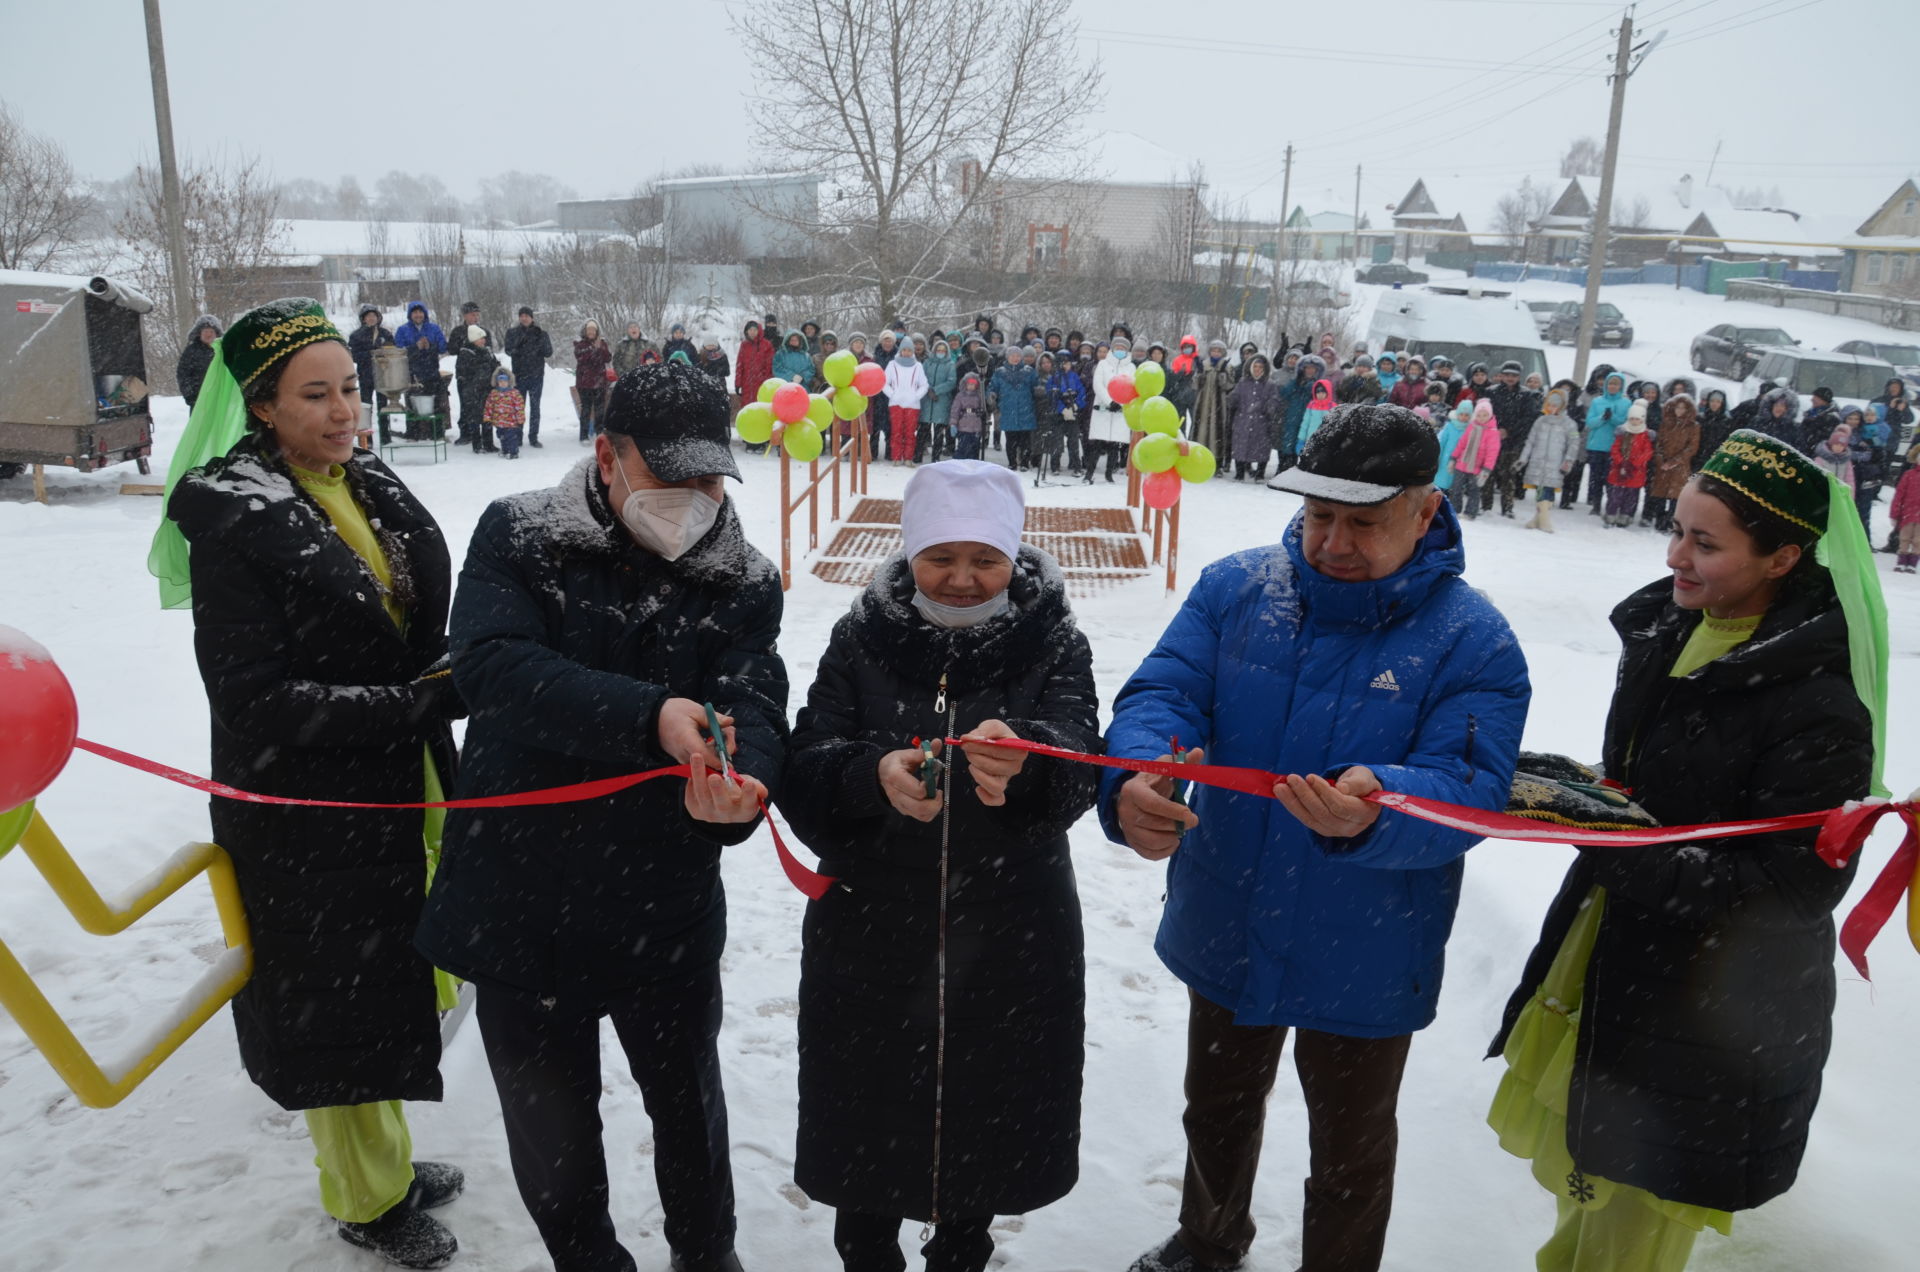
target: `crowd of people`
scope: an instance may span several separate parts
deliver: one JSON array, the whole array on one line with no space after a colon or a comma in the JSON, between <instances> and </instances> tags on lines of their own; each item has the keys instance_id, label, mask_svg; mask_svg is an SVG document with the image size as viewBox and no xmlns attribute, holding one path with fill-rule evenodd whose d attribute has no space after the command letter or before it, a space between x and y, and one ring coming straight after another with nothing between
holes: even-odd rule
<instances>
[{"instance_id":1,"label":"crowd of people","mask_svg":"<svg viewBox=\"0 0 1920 1272\"><path fill-rule=\"evenodd\" d=\"M244 314L212 348L219 406L194 411L181 453L212 457L175 476L151 559L167 605L192 605L218 779L272 795L359 803L320 809L214 799L214 832L233 858L253 934L254 975L233 1004L242 1061L271 1099L307 1115L324 1206L343 1238L405 1268L444 1267L459 1244L432 1212L461 1193L461 1169L414 1157L402 1101L441 1098L438 1018L453 975L471 982L514 1179L557 1272L632 1272L609 1209L599 1021L611 1019L652 1122L655 1178L674 1272L740 1272L720 1034L726 907L718 860L775 806L831 877L800 923L797 1187L835 1211L832 1246L847 1272L902 1272L901 1224L919 1223L929 1272L982 1272L993 1256L995 1216L1043 1208L1077 1184L1083 1081L1116 1081L1086 1044L1085 956L1068 829L1091 810L1110 839L1168 868L1156 953L1187 991L1185 1171L1178 1230L1133 1261L1131 1272L1237 1269L1248 1255L1266 1105L1291 1044L1309 1130L1300 1260L1308 1272L1368 1272L1383 1259L1397 1162L1396 1106L1412 1038L1434 1020L1470 833L1391 812L1367 797L1383 790L1595 828L1803 814L1880 793L1886 626L1852 488L1794 446L1826 433L1763 393L1750 430L1690 418L1679 387L1640 396L1603 367L1585 396L1474 368L1459 382L1355 355L1335 386L1324 354L1301 354L1319 385L1270 484L1303 497L1278 539L1210 564L1101 723L1092 651L1055 560L1022 539L1026 508L1007 387L1025 356L959 377L954 412L1003 430L1009 463L925 457L904 486L902 544L835 626L792 726L778 572L747 540L726 483L740 479L727 387L682 347L615 372L586 455L554 486L497 499L482 516L457 579L433 514L352 432L362 406L353 345L314 302L293 299ZM1577 853L1492 1045L1507 1063L1487 1121L1558 1201L1542 1270L1679 1272L1699 1233L1785 1192L1797 1174L1831 1042L1835 910L1854 873L1819 861L1809 831ZM1605 771L1519 750L1532 691L1523 650L1493 602L1466 584L1462 517L1528 490L1567 496L1580 455L1610 493L1618 464L1593 428L1644 439L1654 418L1685 454L1634 446L1625 462L1671 476L1665 573L1616 607L1622 666L1600 746ZM686 775L556 804L417 811L421 804L607 781L674 764ZM1278 394L1247 349L1243 371L1191 427L1229 429ZM1286 774L1267 791L1174 787L1174 759ZM890 388L928 394L910 338L894 341ZM1225 378L1223 352L1191 342L1189 383ZM1072 757L1104 754L1162 769L1102 771ZM888 429L903 464L923 430ZM1257 478L1274 448L1228 459ZM781 337L798 377L807 335Z\"/></svg>"},{"instance_id":2,"label":"crowd of people","mask_svg":"<svg viewBox=\"0 0 1920 1272\"><path fill-rule=\"evenodd\" d=\"M1171 349L1116 321L1103 338L1029 324L1010 342L991 315L980 314L969 329L926 334L896 319L873 338L854 330L843 341L860 362L882 366L886 380L863 417L878 457L900 466L1000 454L1007 466L1035 477L1115 480L1133 437L1111 385L1148 360L1165 368L1165 396L1181 412L1184 436L1211 449L1223 478L1260 481L1292 467L1319 425L1336 405L1386 403L1406 407L1437 429L1443 457L1437 484L1469 520L1532 503L1528 527L1553 532L1553 511L1585 503L1606 528L1649 527L1666 534L1680 489L1735 428L1754 427L1810 456L1849 486L1870 538L1875 505L1893 478L1915 418L1906 384L1895 377L1865 406L1838 410L1832 390L1816 387L1803 411L1795 390L1768 382L1738 405L1716 388L1701 397L1691 377L1631 381L1602 362L1581 386L1564 379L1550 386L1512 360L1497 367L1356 346L1342 356L1326 331L1312 350L1281 336L1274 359L1249 340L1230 353L1226 340L1185 336ZM392 343L407 348L414 382L448 408L440 357L455 354L460 403L456 443L515 458L522 441L539 448L541 390L555 347L529 307L521 307L503 342L512 383L500 384L501 364L476 304L466 303L450 340L415 301L401 330L389 336L376 306L365 306L350 340L366 401L373 400L373 349ZM732 359L711 334L696 343L679 323L657 344L632 322L614 345L588 320L573 343L574 401L583 446L599 431L612 383L625 371L666 361L684 362L729 387L733 409L755 400L768 378L830 392L822 364L844 344L813 319L783 333L776 314L746 323ZM1920 565L1920 486L1891 504L1885 551L1898 553L1901 573ZM203 316L182 353L181 384L196 392L220 325Z\"/></svg>"}]
</instances>

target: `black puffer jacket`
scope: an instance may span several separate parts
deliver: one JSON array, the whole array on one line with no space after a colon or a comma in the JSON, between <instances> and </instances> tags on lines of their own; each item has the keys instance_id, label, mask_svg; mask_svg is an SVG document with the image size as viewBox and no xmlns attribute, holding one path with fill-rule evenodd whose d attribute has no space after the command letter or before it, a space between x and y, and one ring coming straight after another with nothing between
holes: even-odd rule
<instances>
[{"instance_id":1,"label":"black puffer jacket","mask_svg":"<svg viewBox=\"0 0 1920 1272\"><path fill-rule=\"evenodd\" d=\"M167 505L190 544L196 655L211 709L212 776L243 789L282 796L391 803L423 800L425 746L449 786L456 775L448 717L459 709L447 679L418 680L444 653L450 570L446 547L434 519L375 455L357 450L346 469L360 502L378 527L408 614L404 632L392 623L371 573L280 463L272 441L250 433L230 453L184 476ZM211 803L213 837L233 856L252 933L255 972L232 1006L240 1050L249 1074L268 1096L288 1109L440 1097L439 1036L431 968L411 947L427 884L422 812L266 806L215 798Z\"/></svg>"},{"instance_id":2,"label":"black puffer jacket","mask_svg":"<svg viewBox=\"0 0 1920 1272\"><path fill-rule=\"evenodd\" d=\"M1536 421L1542 413L1543 395L1518 384L1511 386L1497 381L1484 395L1492 407L1497 425L1504 433L1501 449L1502 456L1513 455L1509 465L1516 463Z\"/></svg>"},{"instance_id":3,"label":"black puffer jacket","mask_svg":"<svg viewBox=\"0 0 1920 1272\"><path fill-rule=\"evenodd\" d=\"M1814 831L1672 846L1582 850L1555 900L1490 1054L1498 1054L1520 1011L1540 983L1591 887L1607 889L1602 924L1588 969L1569 1099L1568 1144L1579 1169L1670 1200L1731 1211L1755 1207L1787 1190L1797 1175L1829 1048L1835 991L1833 911L1855 872L1828 868L1813 853ZM1776 601L1748 642L1683 679L1668 672L1699 617L1672 604L1670 581L1660 580L1627 597L1612 614L1625 646L1605 740L1605 770L1665 825L1691 824L1822 810L1869 793L1872 726L1850 678L1846 625L1826 573L1808 562L1806 578Z\"/></svg>"},{"instance_id":4,"label":"black puffer jacket","mask_svg":"<svg viewBox=\"0 0 1920 1272\"><path fill-rule=\"evenodd\" d=\"M395 345L393 334L378 321L382 312L377 305L365 304L359 308L359 321L347 337L347 344L354 361L362 390L370 391L376 384L375 350ZM370 313L376 317L377 322L369 327L363 320Z\"/></svg>"},{"instance_id":5,"label":"black puffer jacket","mask_svg":"<svg viewBox=\"0 0 1920 1272\"><path fill-rule=\"evenodd\" d=\"M777 791L786 748L786 672L775 647L783 605L777 571L746 542L731 499L708 535L673 563L637 547L613 514L594 461L578 463L557 486L496 500L480 518L462 571L451 619L455 679L475 711L465 740L462 797L492 795L611 777L675 763L657 747L656 712L669 696L711 703L736 720L736 766ZM597 800L505 811L453 811L448 817L443 861L417 942L439 965L465 978L535 992L616 993L673 969L691 972L717 961L725 939L725 903L719 875L720 850L748 838L755 826L697 823L684 811L684 781L661 778Z\"/></svg>"},{"instance_id":6,"label":"black puffer jacket","mask_svg":"<svg viewBox=\"0 0 1920 1272\"><path fill-rule=\"evenodd\" d=\"M1066 831L1094 801L1096 768L1030 756L999 808L979 802L964 756L953 763L948 812L926 825L895 812L877 784L878 758L918 737L956 736L997 717L1020 737L1089 752L1101 747L1090 652L1068 609L1062 576L1050 556L1023 547L1011 587L1014 610L969 630L937 629L911 608L912 580L905 559L892 559L836 627L798 723L782 812L843 883L807 909L800 995L800 1107L795 1179L810 1196L829 1205L924 1220L933 1213L936 1031L942 997L938 970L942 837L947 834L949 869L945 977L946 1061L937 1205L943 1217L1024 1212L1063 1197L1077 1179L1084 1012L1083 934Z\"/></svg>"},{"instance_id":7,"label":"black puffer jacket","mask_svg":"<svg viewBox=\"0 0 1920 1272\"><path fill-rule=\"evenodd\" d=\"M211 329L217 338L222 332L218 321L210 315L202 315L195 323L186 338L176 364L176 384L190 411L195 404L215 353L214 346L201 341L201 332Z\"/></svg>"}]
</instances>

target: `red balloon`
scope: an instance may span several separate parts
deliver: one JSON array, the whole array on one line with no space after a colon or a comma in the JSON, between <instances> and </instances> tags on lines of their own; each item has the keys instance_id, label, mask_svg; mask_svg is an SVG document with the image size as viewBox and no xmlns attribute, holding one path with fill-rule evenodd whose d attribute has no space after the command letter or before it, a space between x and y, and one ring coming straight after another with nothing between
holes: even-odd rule
<instances>
[{"instance_id":1,"label":"red balloon","mask_svg":"<svg viewBox=\"0 0 1920 1272\"><path fill-rule=\"evenodd\" d=\"M11 809L41 794L61 772L72 752L77 732L77 704L70 684L43 648L13 628L0 627L0 810Z\"/></svg>"},{"instance_id":2,"label":"red balloon","mask_svg":"<svg viewBox=\"0 0 1920 1272\"><path fill-rule=\"evenodd\" d=\"M776 391L771 403L774 415L782 423L792 424L805 417L811 404L811 398L804 386L797 383L787 383Z\"/></svg>"},{"instance_id":3,"label":"red balloon","mask_svg":"<svg viewBox=\"0 0 1920 1272\"><path fill-rule=\"evenodd\" d=\"M852 386L864 396L871 397L877 394L885 387L885 370L877 364L865 363L857 370L852 381Z\"/></svg>"},{"instance_id":4,"label":"red balloon","mask_svg":"<svg viewBox=\"0 0 1920 1272\"><path fill-rule=\"evenodd\" d=\"M1149 507L1163 511L1172 508L1180 499L1182 491L1182 481L1177 471L1170 470L1145 476L1142 486L1143 498Z\"/></svg>"},{"instance_id":5,"label":"red balloon","mask_svg":"<svg viewBox=\"0 0 1920 1272\"><path fill-rule=\"evenodd\" d=\"M1138 390L1133 378L1129 377L1116 377L1109 382L1109 393L1112 399L1123 406L1135 400L1138 395Z\"/></svg>"}]
</instances>

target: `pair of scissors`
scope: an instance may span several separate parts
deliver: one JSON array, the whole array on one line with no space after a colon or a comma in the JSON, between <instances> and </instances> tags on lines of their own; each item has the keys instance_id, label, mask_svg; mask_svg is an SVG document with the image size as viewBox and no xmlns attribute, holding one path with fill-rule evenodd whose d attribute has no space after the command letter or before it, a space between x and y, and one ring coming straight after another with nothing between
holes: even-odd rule
<instances>
[{"instance_id":1,"label":"pair of scissors","mask_svg":"<svg viewBox=\"0 0 1920 1272\"><path fill-rule=\"evenodd\" d=\"M707 729L719 757L721 773L730 786L737 785L737 778L728 753L724 730L721 724L719 714L713 704L709 702L704 704L707 720Z\"/></svg>"}]
</instances>

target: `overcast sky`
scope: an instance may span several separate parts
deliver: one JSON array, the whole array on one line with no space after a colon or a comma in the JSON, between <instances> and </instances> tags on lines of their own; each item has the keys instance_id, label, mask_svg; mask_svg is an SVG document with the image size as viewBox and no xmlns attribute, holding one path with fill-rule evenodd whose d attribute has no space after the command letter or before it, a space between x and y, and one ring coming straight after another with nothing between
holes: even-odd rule
<instances>
[{"instance_id":1,"label":"overcast sky","mask_svg":"<svg viewBox=\"0 0 1920 1272\"><path fill-rule=\"evenodd\" d=\"M551 7L520 0L389 0L376 4L285 5L227 0L163 0L176 142L185 155L244 150L264 156L279 178L358 176L365 189L390 168L437 174L463 199L482 175L513 169L549 172L588 196L621 193L650 174L696 162L759 165L742 86L779 68L749 67L734 43L720 0L579 0ZM1355 162L1363 164L1362 207L1376 218L1422 174L1459 193L1470 220L1525 173L1549 178L1569 137L1604 134L1608 101L1604 76L1621 7L1593 0L1373 0L1360 7L1230 0L1171 7L1162 0L1079 2L1083 57L1105 68L1105 87L1087 101L1083 124L1104 146L1110 172L1157 178L1198 159L1216 190L1243 195L1250 216L1280 209L1282 146L1297 146L1292 202L1312 211L1352 207ZM1637 28L1666 36L1629 83L1621 183L1669 183L1688 172L1716 184L1778 186L1797 210L1865 216L1920 164L1913 47L1915 0L1653 0L1638 7ZM32 130L57 138L86 177L117 177L156 149L140 0L0 0L0 96ZM1001 0L980 0L980 20L997 21ZM1172 34L1168 13L1189 18Z\"/></svg>"}]
</instances>

